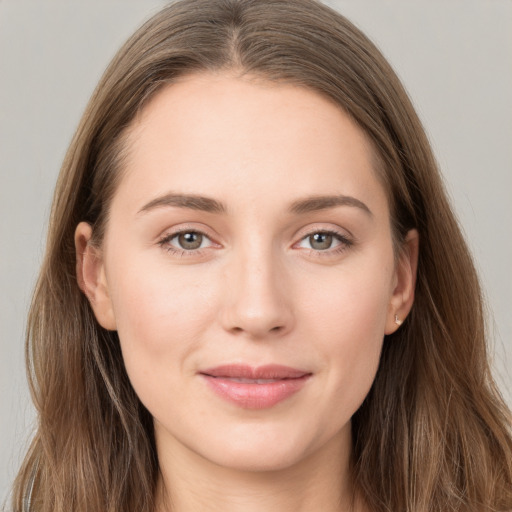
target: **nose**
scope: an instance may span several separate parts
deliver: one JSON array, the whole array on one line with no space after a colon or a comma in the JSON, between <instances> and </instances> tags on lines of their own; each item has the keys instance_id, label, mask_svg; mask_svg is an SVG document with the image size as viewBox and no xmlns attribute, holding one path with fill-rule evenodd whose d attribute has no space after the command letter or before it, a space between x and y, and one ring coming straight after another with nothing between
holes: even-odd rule
<instances>
[{"instance_id":1,"label":"nose","mask_svg":"<svg viewBox=\"0 0 512 512\"><path fill-rule=\"evenodd\" d=\"M260 254L237 258L228 269L227 276L225 301L223 306L222 317L223 328L233 334L242 335L255 339L283 336L293 328L294 318L292 304L293 300L283 265L269 254Z\"/></svg>"}]
</instances>

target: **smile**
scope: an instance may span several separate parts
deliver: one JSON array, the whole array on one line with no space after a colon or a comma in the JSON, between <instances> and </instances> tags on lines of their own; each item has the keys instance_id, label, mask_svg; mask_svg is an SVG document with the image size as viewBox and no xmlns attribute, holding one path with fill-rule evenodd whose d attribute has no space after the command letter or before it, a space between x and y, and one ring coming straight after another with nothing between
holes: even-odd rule
<instances>
[{"instance_id":1,"label":"smile","mask_svg":"<svg viewBox=\"0 0 512 512\"><path fill-rule=\"evenodd\" d=\"M200 374L212 391L222 398L242 408L251 409L263 409L272 407L290 397L302 389L306 382L313 374L301 370L279 365L269 365L255 368L245 365L226 365L201 371Z\"/></svg>"}]
</instances>

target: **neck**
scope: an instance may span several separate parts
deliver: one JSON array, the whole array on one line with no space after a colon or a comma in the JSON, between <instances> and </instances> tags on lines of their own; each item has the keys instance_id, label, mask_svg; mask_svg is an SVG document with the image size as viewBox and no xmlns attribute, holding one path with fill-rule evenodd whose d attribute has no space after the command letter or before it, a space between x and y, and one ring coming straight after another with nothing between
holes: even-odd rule
<instances>
[{"instance_id":1,"label":"neck","mask_svg":"<svg viewBox=\"0 0 512 512\"><path fill-rule=\"evenodd\" d=\"M345 440L333 439L319 450L288 467L269 471L249 471L223 467L207 460L180 444L167 445L165 450L158 449L161 474L157 495L157 512L188 512L196 510L207 512L260 512L265 509L275 512L312 512L320 510L324 512L359 512L363 509L355 503L353 487L350 476L350 434L344 434Z\"/></svg>"}]
</instances>

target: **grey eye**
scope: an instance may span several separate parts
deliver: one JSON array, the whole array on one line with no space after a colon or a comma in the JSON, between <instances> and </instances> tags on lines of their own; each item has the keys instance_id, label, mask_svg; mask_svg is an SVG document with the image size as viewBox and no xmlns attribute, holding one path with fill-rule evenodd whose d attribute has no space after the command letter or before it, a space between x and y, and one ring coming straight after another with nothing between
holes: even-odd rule
<instances>
[{"instance_id":1,"label":"grey eye","mask_svg":"<svg viewBox=\"0 0 512 512\"><path fill-rule=\"evenodd\" d=\"M308 237L309 243L312 248L316 250L326 250L331 248L333 241L333 235L329 233L323 233L315 233Z\"/></svg>"},{"instance_id":2,"label":"grey eye","mask_svg":"<svg viewBox=\"0 0 512 512\"><path fill-rule=\"evenodd\" d=\"M177 241L179 247L185 250L193 250L198 249L201 247L203 240L203 234L196 232L187 232L177 235Z\"/></svg>"}]
</instances>

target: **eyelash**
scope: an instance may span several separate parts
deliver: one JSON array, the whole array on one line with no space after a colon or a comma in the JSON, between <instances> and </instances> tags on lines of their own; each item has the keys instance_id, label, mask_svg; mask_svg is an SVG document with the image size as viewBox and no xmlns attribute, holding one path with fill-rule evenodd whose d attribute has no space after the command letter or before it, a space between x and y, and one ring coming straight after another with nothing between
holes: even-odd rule
<instances>
[{"instance_id":1,"label":"eyelash","mask_svg":"<svg viewBox=\"0 0 512 512\"><path fill-rule=\"evenodd\" d=\"M345 235L335 230L324 230L320 229L310 231L300 238L300 240L293 245L296 246L308 238L316 234L329 235L338 241L339 245L332 249L316 250L312 248L306 249L311 256L318 257L331 257L340 254L354 245L354 241L350 239ZM162 247L165 251L179 257L202 256L205 248L193 249L189 250L177 248L169 244L172 240L183 234L192 233L201 235L211 241L210 237L202 231L195 229L183 229L166 235L158 241L158 245Z\"/></svg>"},{"instance_id":2,"label":"eyelash","mask_svg":"<svg viewBox=\"0 0 512 512\"><path fill-rule=\"evenodd\" d=\"M191 229L183 229L164 236L158 241L158 245L160 245L166 252L170 253L175 256L179 257L200 256L204 253L204 249L198 248L200 249L190 250L180 249L171 245L170 242L174 239L178 237L183 234L188 234L192 233L201 235L207 239L211 241L210 237L202 231L195 229L189 228Z\"/></svg>"},{"instance_id":3,"label":"eyelash","mask_svg":"<svg viewBox=\"0 0 512 512\"><path fill-rule=\"evenodd\" d=\"M329 235L339 242L339 245L333 248L321 250L310 248L311 249L305 248L310 256L317 257L331 257L336 256L349 249L354 245L354 241L350 239L345 235L335 230L328 230L321 229L317 230L313 230L301 237L301 238L294 246L302 242L315 234Z\"/></svg>"}]
</instances>

